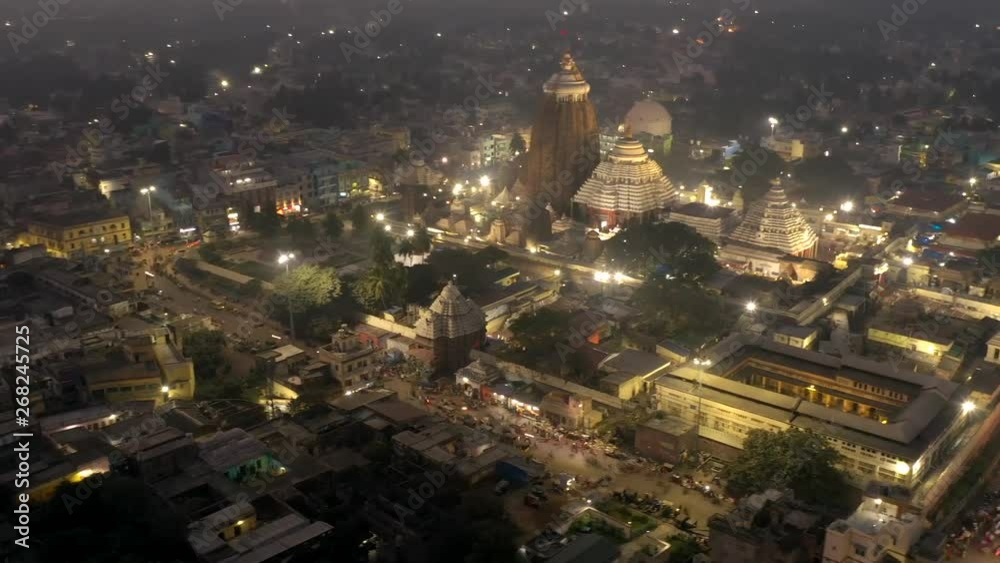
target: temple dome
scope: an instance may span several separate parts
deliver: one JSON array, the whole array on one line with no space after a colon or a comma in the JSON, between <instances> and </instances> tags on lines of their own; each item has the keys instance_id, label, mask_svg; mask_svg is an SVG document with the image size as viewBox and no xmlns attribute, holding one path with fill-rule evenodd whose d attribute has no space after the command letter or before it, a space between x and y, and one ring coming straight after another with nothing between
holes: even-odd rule
<instances>
[{"instance_id":1,"label":"temple dome","mask_svg":"<svg viewBox=\"0 0 1000 563\"><path fill-rule=\"evenodd\" d=\"M553 94L559 99L567 99L574 100L586 98L590 90L590 85L584 80L583 76L572 57L569 53L565 53L562 58L559 71L552 75L549 80L544 83L543 90L546 94Z\"/></svg>"},{"instance_id":2,"label":"temple dome","mask_svg":"<svg viewBox=\"0 0 1000 563\"><path fill-rule=\"evenodd\" d=\"M790 254L797 255L811 252L816 246L818 238L815 232L795 206L789 202L786 193L779 180L773 180L772 185L766 196L750 205L743 220L729 237L733 242L774 249Z\"/></svg>"},{"instance_id":3,"label":"temple dome","mask_svg":"<svg viewBox=\"0 0 1000 563\"><path fill-rule=\"evenodd\" d=\"M483 331L485 326L485 315L478 305L471 300L463 296L453 282L449 282L428 309L423 312L415 326L417 335L433 340L439 338L454 338L477 333Z\"/></svg>"},{"instance_id":4,"label":"temple dome","mask_svg":"<svg viewBox=\"0 0 1000 563\"><path fill-rule=\"evenodd\" d=\"M646 216L667 206L677 197L676 189L657 163L650 159L643 145L626 131L626 136L619 139L606 161L600 163L572 200L576 203L585 205L592 214L603 215L610 227L623 221L614 218L624 219L636 216Z\"/></svg>"},{"instance_id":5,"label":"temple dome","mask_svg":"<svg viewBox=\"0 0 1000 563\"><path fill-rule=\"evenodd\" d=\"M636 133L644 133L655 136L668 136L672 134L672 117L665 107L660 103L650 99L645 99L635 103L625 117L625 123Z\"/></svg>"}]
</instances>

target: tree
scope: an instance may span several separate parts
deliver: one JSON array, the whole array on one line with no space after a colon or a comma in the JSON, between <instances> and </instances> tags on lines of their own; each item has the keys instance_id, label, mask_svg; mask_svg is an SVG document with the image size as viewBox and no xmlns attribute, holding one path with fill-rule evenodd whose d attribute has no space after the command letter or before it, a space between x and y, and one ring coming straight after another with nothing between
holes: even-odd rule
<instances>
[{"instance_id":1,"label":"tree","mask_svg":"<svg viewBox=\"0 0 1000 563\"><path fill-rule=\"evenodd\" d=\"M362 204L357 204L350 210L349 217L352 223L353 230L356 235L367 230L370 225L371 219L367 210Z\"/></svg>"},{"instance_id":2,"label":"tree","mask_svg":"<svg viewBox=\"0 0 1000 563\"><path fill-rule=\"evenodd\" d=\"M670 545L668 557L668 563L690 563L694 557L704 551L701 547L690 535L684 534L675 534L668 537L667 541Z\"/></svg>"},{"instance_id":3,"label":"tree","mask_svg":"<svg viewBox=\"0 0 1000 563\"><path fill-rule=\"evenodd\" d=\"M410 240L415 254L426 254L430 252L432 247L432 239L426 228L424 226L420 226L415 229L414 235Z\"/></svg>"},{"instance_id":4,"label":"tree","mask_svg":"<svg viewBox=\"0 0 1000 563\"><path fill-rule=\"evenodd\" d=\"M719 332L722 327L722 309L721 302L700 288L659 277L648 279L633 293L631 304L641 311L635 326L644 332L663 338L683 336L687 343L693 345L705 337Z\"/></svg>"},{"instance_id":5,"label":"tree","mask_svg":"<svg viewBox=\"0 0 1000 563\"><path fill-rule=\"evenodd\" d=\"M342 293L341 283L334 268L306 264L290 270L276 278L274 282L274 293L282 298L292 313L300 313L315 307L324 306Z\"/></svg>"},{"instance_id":6,"label":"tree","mask_svg":"<svg viewBox=\"0 0 1000 563\"><path fill-rule=\"evenodd\" d=\"M794 173L803 187L802 194L809 203L815 205L838 205L847 200L852 200L858 203L858 199L864 195L864 181L855 175L853 170L844 158L835 155L829 157L821 156L803 161L795 169Z\"/></svg>"},{"instance_id":7,"label":"tree","mask_svg":"<svg viewBox=\"0 0 1000 563\"><path fill-rule=\"evenodd\" d=\"M336 211L331 209L326 214L323 221L323 227L324 231L329 238L335 240L339 238L343 232L344 225L339 215Z\"/></svg>"},{"instance_id":8,"label":"tree","mask_svg":"<svg viewBox=\"0 0 1000 563\"><path fill-rule=\"evenodd\" d=\"M519 154L524 154L526 151L526 143L523 137L519 133L515 132L511 140L509 149L512 157Z\"/></svg>"},{"instance_id":9,"label":"tree","mask_svg":"<svg viewBox=\"0 0 1000 563\"><path fill-rule=\"evenodd\" d=\"M622 269L640 276L659 274L686 282L699 283L716 272L719 267L715 260L716 245L688 226L678 222L648 223L627 227L608 242L606 251L616 269Z\"/></svg>"},{"instance_id":10,"label":"tree","mask_svg":"<svg viewBox=\"0 0 1000 563\"><path fill-rule=\"evenodd\" d=\"M197 377L211 379L224 364L224 350L226 345L225 336L221 331L211 330L199 330L189 334L184 339L183 346L184 354L192 360Z\"/></svg>"},{"instance_id":11,"label":"tree","mask_svg":"<svg viewBox=\"0 0 1000 563\"><path fill-rule=\"evenodd\" d=\"M216 265L220 265L225 261L218 249L217 245L211 243L204 244L199 247L198 252L203 261Z\"/></svg>"},{"instance_id":12,"label":"tree","mask_svg":"<svg viewBox=\"0 0 1000 563\"><path fill-rule=\"evenodd\" d=\"M748 146L729 161L730 170L726 179L735 187L742 187L747 203L751 202L763 196L770 188L770 182L775 178L783 175L785 168L785 161L774 152L760 146Z\"/></svg>"},{"instance_id":13,"label":"tree","mask_svg":"<svg viewBox=\"0 0 1000 563\"><path fill-rule=\"evenodd\" d=\"M544 307L530 313L523 314L511 322L509 328L513 335L511 344L520 349L529 357L538 358L547 355L555 350L557 345L565 339L569 334L568 326L573 315L569 312L549 307Z\"/></svg>"},{"instance_id":14,"label":"tree","mask_svg":"<svg viewBox=\"0 0 1000 563\"><path fill-rule=\"evenodd\" d=\"M376 266L368 271L365 276L356 281L353 287L353 293L356 299L369 311L385 310L395 305L401 305L405 298L406 294L407 275L405 269L401 265L392 264L385 266Z\"/></svg>"},{"instance_id":15,"label":"tree","mask_svg":"<svg viewBox=\"0 0 1000 563\"><path fill-rule=\"evenodd\" d=\"M277 212L275 202L265 202L261 207L261 212L248 211L246 222L249 229L265 237L272 237L277 234L281 227L281 219Z\"/></svg>"},{"instance_id":16,"label":"tree","mask_svg":"<svg viewBox=\"0 0 1000 563\"><path fill-rule=\"evenodd\" d=\"M392 245L392 240L386 232L380 229L374 229L370 236L370 248L372 261L376 268L380 267L387 268L394 263L394 255Z\"/></svg>"},{"instance_id":17,"label":"tree","mask_svg":"<svg viewBox=\"0 0 1000 563\"><path fill-rule=\"evenodd\" d=\"M848 498L848 484L844 473L836 467L842 456L820 435L810 430L801 430L792 428L781 432L774 432L755 429L748 433L743 445L743 449L735 461L726 467L723 474L728 492L734 496L740 497L773 489L791 489L797 498L809 503L826 506L838 506Z\"/></svg>"},{"instance_id":18,"label":"tree","mask_svg":"<svg viewBox=\"0 0 1000 563\"><path fill-rule=\"evenodd\" d=\"M315 245L317 237L315 227L313 223L306 219L295 217L288 221L286 231L292 240L293 246L300 251L304 251L311 248Z\"/></svg>"}]
</instances>

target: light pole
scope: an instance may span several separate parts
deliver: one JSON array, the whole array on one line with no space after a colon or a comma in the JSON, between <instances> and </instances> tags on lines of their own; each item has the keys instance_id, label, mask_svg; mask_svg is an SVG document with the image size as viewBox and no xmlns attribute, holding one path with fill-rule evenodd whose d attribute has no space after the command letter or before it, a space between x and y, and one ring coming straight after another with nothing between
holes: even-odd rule
<instances>
[{"instance_id":1,"label":"light pole","mask_svg":"<svg viewBox=\"0 0 1000 563\"><path fill-rule=\"evenodd\" d=\"M286 270L287 275L290 271L290 263L295 257L294 253L281 253L278 258L278 263L284 265ZM295 338L294 319L294 315L292 307L291 299L289 299L287 304L289 312L289 326L291 339L294 343Z\"/></svg>"},{"instance_id":2,"label":"light pole","mask_svg":"<svg viewBox=\"0 0 1000 563\"><path fill-rule=\"evenodd\" d=\"M147 197L148 211L150 222L152 222L152 214L151 199L152 193L156 191L155 185L140 189L140 193Z\"/></svg>"},{"instance_id":3,"label":"light pole","mask_svg":"<svg viewBox=\"0 0 1000 563\"><path fill-rule=\"evenodd\" d=\"M778 119L772 116L768 118L768 122L770 126L771 134L772 139L774 136L776 125L780 124L779 123Z\"/></svg>"}]
</instances>

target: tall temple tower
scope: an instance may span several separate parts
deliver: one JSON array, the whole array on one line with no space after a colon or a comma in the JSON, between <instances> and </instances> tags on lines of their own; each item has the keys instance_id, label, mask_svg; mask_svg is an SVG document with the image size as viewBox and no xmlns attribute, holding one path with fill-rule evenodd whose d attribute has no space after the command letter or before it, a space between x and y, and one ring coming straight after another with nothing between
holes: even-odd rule
<instances>
[{"instance_id":1,"label":"tall temple tower","mask_svg":"<svg viewBox=\"0 0 1000 563\"><path fill-rule=\"evenodd\" d=\"M453 283L449 281L429 308L423 311L415 326L416 335L430 344L433 356L432 365L438 373L451 372L470 363L470 351L481 347L485 340L486 319L482 310L470 299L464 297Z\"/></svg>"},{"instance_id":2,"label":"tall temple tower","mask_svg":"<svg viewBox=\"0 0 1000 563\"><path fill-rule=\"evenodd\" d=\"M655 219L657 213L672 203L677 198L677 191L656 162L651 160L642 143L632 137L630 126L626 126L625 135L619 139L606 160L598 165L591 176L573 197L574 202L586 208L589 223L594 226L613 228L633 220L648 221Z\"/></svg>"},{"instance_id":3,"label":"tall temple tower","mask_svg":"<svg viewBox=\"0 0 1000 563\"><path fill-rule=\"evenodd\" d=\"M818 238L815 232L796 208L788 199L780 180L772 180L772 185L765 197L751 204L742 222L729 237L734 244L774 249L787 254L811 258L816 254Z\"/></svg>"},{"instance_id":4,"label":"tall temple tower","mask_svg":"<svg viewBox=\"0 0 1000 563\"><path fill-rule=\"evenodd\" d=\"M551 218L543 209L550 203L554 211L562 216L571 212L571 198L591 174L600 160L599 132L596 111L589 99L590 85L586 82L571 55L567 53L561 58L560 69L544 85L542 102L532 128L531 144L515 188L517 194L529 207L529 237L541 240L551 235Z\"/></svg>"}]
</instances>

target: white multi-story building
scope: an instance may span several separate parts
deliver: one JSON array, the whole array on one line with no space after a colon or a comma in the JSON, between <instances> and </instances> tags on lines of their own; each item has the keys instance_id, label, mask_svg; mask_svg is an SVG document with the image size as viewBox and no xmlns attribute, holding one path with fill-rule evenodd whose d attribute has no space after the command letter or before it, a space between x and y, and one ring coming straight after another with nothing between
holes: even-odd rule
<instances>
[{"instance_id":1,"label":"white multi-story building","mask_svg":"<svg viewBox=\"0 0 1000 563\"><path fill-rule=\"evenodd\" d=\"M880 563L886 561L915 561L911 553L926 530L921 516L908 505L908 493L896 487L888 487L874 483L868 488L860 506L848 518L836 520L827 527L823 553L823 563Z\"/></svg>"},{"instance_id":2,"label":"white multi-story building","mask_svg":"<svg viewBox=\"0 0 1000 563\"><path fill-rule=\"evenodd\" d=\"M824 436L843 455L842 468L859 484L875 479L912 487L949 460L950 445L966 425L965 396L957 384L920 373L895 371L891 366L855 356L836 357L775 343L763 338L738 335L721 342L708 357L712 365L704 369L689 362L656 380L656 393L660 409L669 415L697 424L700 437L740 449L750 429L777 431L796 428L812 430Z\"/></svg>"}]
</instances>

